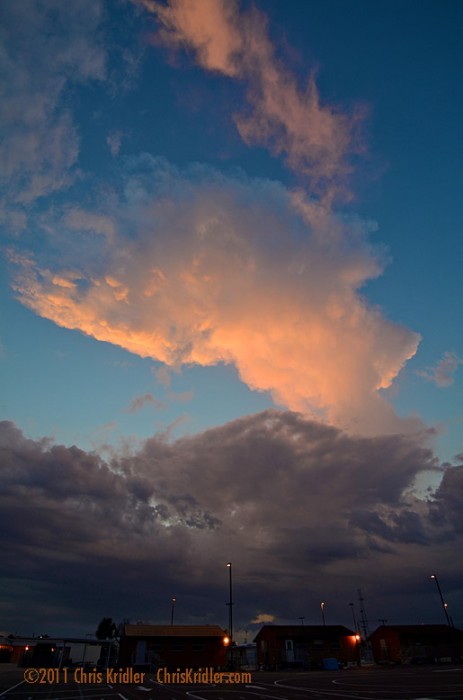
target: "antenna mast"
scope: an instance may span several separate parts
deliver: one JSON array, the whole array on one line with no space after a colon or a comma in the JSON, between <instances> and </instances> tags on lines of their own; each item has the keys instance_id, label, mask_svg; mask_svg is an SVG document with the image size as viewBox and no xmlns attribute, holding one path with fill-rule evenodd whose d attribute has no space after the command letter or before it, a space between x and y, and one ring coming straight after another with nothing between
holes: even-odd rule
<instances>
[{"instance_id":1,"label":"antenna mast","mask_svg":"<svg viewBox=\"0 0 463 700\"><path fill-rule=\"evenodd\" d=\"M362 662L366 664L373 664L374 662L373 654L371 644L369 639L370 635L367 616L365 609L363 596L360 587L358 590L358 597L360 613L360 627L363 632L362 657Z\"/></svg>"}]
</instances>

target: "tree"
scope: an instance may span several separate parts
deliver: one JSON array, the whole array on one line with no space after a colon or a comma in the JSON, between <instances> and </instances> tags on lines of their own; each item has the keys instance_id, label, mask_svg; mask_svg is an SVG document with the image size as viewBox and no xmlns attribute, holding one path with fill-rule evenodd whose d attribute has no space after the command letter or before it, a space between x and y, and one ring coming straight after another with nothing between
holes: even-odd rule
<instances>
[{"instance_id":1,"label":"tree","mask_svg":"<svg viewBox=\"0 0 463 700\"><path fill-rule=\"evenodd\" d=\"M116 624L113 622L112 618L103 618L100 622L96 631L96 638L100 640L110 639L114 638L117 634L118 629Z\"/></svg>"}]
</instances>

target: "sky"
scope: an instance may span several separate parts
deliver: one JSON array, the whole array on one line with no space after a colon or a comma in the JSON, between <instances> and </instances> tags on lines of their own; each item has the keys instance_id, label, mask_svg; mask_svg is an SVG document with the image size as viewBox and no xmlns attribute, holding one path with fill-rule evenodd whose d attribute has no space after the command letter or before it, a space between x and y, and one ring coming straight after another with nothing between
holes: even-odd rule
<instances>
[{"instance_id":1,"label":"sky","mask_svg":"<svg viewBox=\"0 0 463 700\"><path fill-rule=\"evenodd\" d=\"M458 554L463 545L463 326L462 322L463 102L461 34L463 7L458 1L274 0L76 0L5 0L1 3L0 280L0 429L2 590L0 630L17 634L88 634L103 617L164 624L170 621L170 600L175 595L177 623L228 625L228 562L232 562L236 639L251 638L264 622L320 624L320 601L324 601L326 623L351 625L351 607L361 588L372 630L380 619L400 623L445 622L432 574L437 574L454 623L463 627L463 582Z\"/></svg>"}]
</instances>

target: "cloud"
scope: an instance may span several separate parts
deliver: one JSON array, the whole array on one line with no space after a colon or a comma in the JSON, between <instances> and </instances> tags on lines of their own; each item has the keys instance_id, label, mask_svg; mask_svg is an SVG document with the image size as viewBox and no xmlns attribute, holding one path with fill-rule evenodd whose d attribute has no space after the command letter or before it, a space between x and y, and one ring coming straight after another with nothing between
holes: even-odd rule
<instances>
[{"instance_id":1,"label":"cloud","mask_svg":"<svg viewBox=\"0 0 463 700\"><path fill-rule=\"evenodd\" d=\"M443 356L439 361L435 367L428 367L426 370L417 372L418 375L433 383L440 388L444 388L450 386L454 383L454 375L458 369L459 365L463 364L463 359L457 356L456 352L445 352Z\"/></svg>"},{"instance_id":2,"label":"cloud","mask_svg":"<svg viewBox=\"0 0 463 700\"><path fill-rule=\"evenodd\" d=\"M151 0L138 0L139 4L155 15L159 26L156 39L167 46L191 49L198 63L205 69L245 83L247 87L248 110L234 117L240 135L246 143L266 146L276 155L286 157L289 166L308 180L311 191L329 201L338 196L347 196L346 179L351 171L349 157L361 150L358 128L363 118L363 109L358 106L350 116L333 106L322 104L313 72L307 77L307 85L301 89L295 78L278 57L268 34L266 16L255 8L240 12L238 3L233 0L171 0L166 4Z\"/></svg>"},{"instance_id":3,"label":"cloud","mask_svg":"<svg viewBox=\"0 0 463 700\"><path fill-rule=\"evenodd\" d=\"M20 302L59 325L80 330L100 340L111 342L143 357L149 357L171 367L233 363L245 383L252 389L270 391L278 404L322 418L355 432L397 432L421 427L418 421L399 419L379 391L389 386L407 360L415 354L419 338L415 333L386 319L377 308L369 306L359 291L366 281L381 273L382 251L371 248L364 225L317 210L310 202L271 181L226 176L200 165L180 172L161 159L145 158L132 163L119 204L113 202L110 223L105 212L105 226L115 232L113 238L100 241L101 250L80 245L73 234L69 240L61 230L63 252L52 270L28 258L16 278L15 287ZM79 257L61 269L73 245ZM101 220L97 212L88 214L89 220Z\"/></svg>"},{"instance_id":4,"label":"cloud","mask_svg":"<svg viewBox=\"0 0 463 700\"><path fill-rule=\"evenodd\" d=\"M175 392L170 391L166 394L166 398L170 401L174 402L187 403L192 400L194 395L193 391Z\"/></svg>"},{"instance_id":5,"label":"cloud","mask_svg":"<svg viewBox=\"0 0 463 700\"><path fill-rule=\"evenodd\" d=\"M269 614L258 614L255 619L251 620L251 624L263 624L270 623L274 622L275 618L273 615Z\"/></svg>"},{"instance_id":6,"label":"cloud","mask_svg":"<svg viewBox=\"0 0 463 700\"><path fill-rule=\"evenodd\" d=\"M346 159L353 146L352 118L320 105L313 76L302 93L275 53L267 33L265 18L255 10L240 13L238 3L184 1L163 5L146 0L144 6L157 15L163 42L191 47L203 67L246 82L251 112L236 119L245 138L255 140L258 132L276 153L284 153L294 168L308 175L311 192L289 191L277 183L227 176L198 165L180 172L165 161L146 156L126 161L124 192L101 197L99 210L70 203L41 214L34 225L53 242L47 257L22 256L23 268L14 285L20 300L32 310L64 327L77 329L175 369L190 364L234 363L249 388L271 392L276 403L357 432L395 432L421 428L420 421L399 419L380 392L390 384L418 346L418 335L388 320L361 296L362 285L382 272L383 254L367 243L367 225L335 215L329 208L331 193L340 189L348 169ZM104 12L99 2L64 11L61 3L44 5L32 3L30 13L6 3L8 23L21 27L8 45L11 91L5 101L8 129L6 162L10 193L18 206L68 184L79 153L71 115L61 106L66 84L106 79L106 55L98 32ZM52 67L46 57L52 48L56 57ZM117 131L109 143L118 150ZM30 43L26 57L17 48ZM35 101L36 83L42 87ZM26 97L35 107L26 109Z\"/></svg>"},{"instance_id":7,"label":"cloud","mask_svg":"<svg viewBox=\"0 0 463 700\"><path fill-rule=\"evenodd\" d=\"M158 400L150 393L145 393L144 395L138 396L132 400L128 410L130 413L134 413L144 408L147 404L151 404L156 409L161 409L165 407L164 403Z\"/></svg>"},{"instance_id":8,"label":"cloud","mask_svg":"<svg viewBox=\"0 0 463 700\"><path fill-rule=\"evenodd\" d=\"M102 17L102 2L91 0L70 4L57 1L19 3L8 0L1 4L1 24L3 89L0 122L3 138L0 147L2 170L0 181L5 193L2 217L22 228L25 223L21 218L21 207L30 205L39 198L68 186L76 176L76 165L79 152L79 139L70 111L64 104L63 96L68 82L84 84L89 81L105 79L106 55L98 39L98 30Z\"/></svg>"},{"instance_id":9,"label":"cloud","mask_svg":"<svg viewBox=\"0 0 463 700\"><path fill-rule=\"evenodd\" d=\"M0 467L2 484L0 518L2 557L7 596L19 606L31 596L28 586L34 586L35 609L30 619L40 620L42 604L69 605L69 620L73 619L77 605L96 621L105 609L115 617L160 620L174 589L185 602L184 617L225 617L226 561L234 561L238 626L265 621L261 609L271 609L278 620L305 614L307 601L331 597L334 615L343 613L338 590L355 591L361 581L375 591L402 586L402 597L410 574L445 564L448 580L459 580L458 562L453 555L461 537L461 509L457 499L461 468L448 468L436 499L426 504L404 495L418 473L438 467L435 456L410 436L352 438L338 430L291 413L268 411L170 442L157 435L129 453L115 453L107 462L96 454L42 440L29 440L10 422L0 423ZM14 582L33 578L22 593Z\"/></svg>"},{"instance_id":10,"label":"cloud","mask_svg":"<svg viewBox=\"0 0 463 700\"><path fill-rule=\"evenodd\" d=\"M384 519L377 512L361 509L354 512L350 521L351 525L364 531L371 536L379 536L382 540L392 542L403 542L420 544L424 545L430 543L430 537L425 531L422 520L419 514L410 510L404 509L398 514L395 513L390 516L390 523Z\"/></svg>"},{"instance_id":11,"label":"cloud","mask_svg":"<svg viewBox=\"0 0 463 700\"><path fill-rule=\"evenodd\" d=\"M448 533L448 537L453 540L456 533L463 534L463 465L454 467L450 467L445 470L440 486L435 495L432 512L433 522L441 527L445 527Z\"/></svg>"},{"instance_id":12,"label":"cloud","mask_svg":"<svg viewBox=\"0 0 463 700\"><path fill-rule=\"evenodd\" d=\"M64 212L61 221L62 224L71 231L84 232L90 232L91 235L105 235L108 239L112 239L115 233L114 224L110 217L104 214L97 214L89 212L78 206L68 206Z\"/></svg>"},{"instance_id":13,"label":"cloud","mask_svg":"<svg viewBox=\"0 0 463 700\"><path fill-rule=\"evenodd\" d=\"M107 144L112 156L115 157L119 154L121 146L122 138L122 132L118 131L113 131L109 133L106 139Z\"/></svg>"},{"instance_id":14,"label":"cloud","mask_svg":"<svg viewBox=\"0 0 463 700\"><path fill-rule=\"evenodd\" d=\"M235 0L198 0L176 1L166 4L150 0L140 0L139 3L149 11L155 13L162 26L159 33L162 41L169 45L190 47L197 51L198 62L206 69L216 71L228 76L235 77L241 72L241 55L244 41L239 23L238 4Z\"/></svg>"},{"instance_id":15,"label":"cloud","mask_svg":"<svg viewBox=\"0 0 463 700\"><path fill-rule=\"evenodd\" d=\"M160 367L152 367L151 370L156 379L162 386L166 388L170 388L171 384L171 369L164 365Z\"/></svg>"}]
</instances>

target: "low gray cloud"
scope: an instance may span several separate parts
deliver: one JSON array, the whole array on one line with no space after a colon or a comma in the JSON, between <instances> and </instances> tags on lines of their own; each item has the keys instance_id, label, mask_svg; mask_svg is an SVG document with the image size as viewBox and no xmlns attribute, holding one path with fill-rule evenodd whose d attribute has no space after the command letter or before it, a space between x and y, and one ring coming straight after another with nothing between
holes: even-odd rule
<instances>
[{"instance_id":1,"label":"low gray cloud","mask_svg":"<svg viewBox=\"0 0 463 700\"><path fill-rule=\"evenodd\" d=\"M435 524L446 528L447 536L452 538L463 533L463 464L455 467L450 467L445 470L442 481L435 495L432 506L432 517Z\"/></svg>"},{"instance_id":2,"label":"low gray cloud","mask_svg":"<svg viewBox=\"0 0 463 700\"><path fill-rule=\"evenodd\" d=\"M67 610L67 627L76 622L85 606L87 618L97 620L104 614L162 621L163 608L174 590L185 601L182 613L186 621L198 616L205 620L224 616L225 563L232 560L237 573L238 619L246 626L263 608L280 617L292 617L312 599L351 597L360 582L384 588L384 575L409 578L413 566L419 579L429 566L456 567L448 546L461 536L461 492L463 467L448 468L434 500L425 503L405 494L419 472L438 468L433 453L408 435L353 439L337 429L307 420L297 414L270 410L173 442L158 435L146 441L138 451L104 460L97 454L50 442L28 440L13 423L2 422L0 432L2 559L5 563L8 619L13 619L21 602L15 582L29 577L35 583L20 594L28 599L29 594L52 610L53 601ZM57 625L52 611L47 618L37 608L31 618ZM107 588L104 600L94 589ZM332 600L333 611L342 604Z\"/></svg>"},{"instance_id":3,"label":"low gray cloud","mask_svg":"<svg viewBox=\"0 0 463 700\"><path fill-rule=\"evenodd\" d=\"M454 383L454 376L458 368L463 362L463 358L459 357L455 352L446 352L435 366L426 368L426 370L418 372L418 375L433 383L440 388L444 388L450 386Z\"/></svg>"},{"instance_id":4,"label":"low gray cloud","mask_svg":"<svg viewBox=\"0 0 463 700\"><path fill-rule=\"evenodd\" d=\"M151 405L155 409L161 409L165 407L165 404L154 397L151 393L148 392L144 394L136 397L132 400L128 409L129 413L134 413L142 409L147 405Z\"/></svg>"},{"instance_id":5,"label":"low gray cloud","mask_svg":"<svg viewBox=\"0 0 463 700\"><path fill-rule=\"evenodd\" d=\"M366 510L360 510L353 513L350 521L351 525L364 531L370 536L377 536L385 541L421 544L429 544L431 537L426 533L422 519L418 513L405 508L403 510L390 514L389 522L377 512Z\"/></svg>"}]
</instances>

